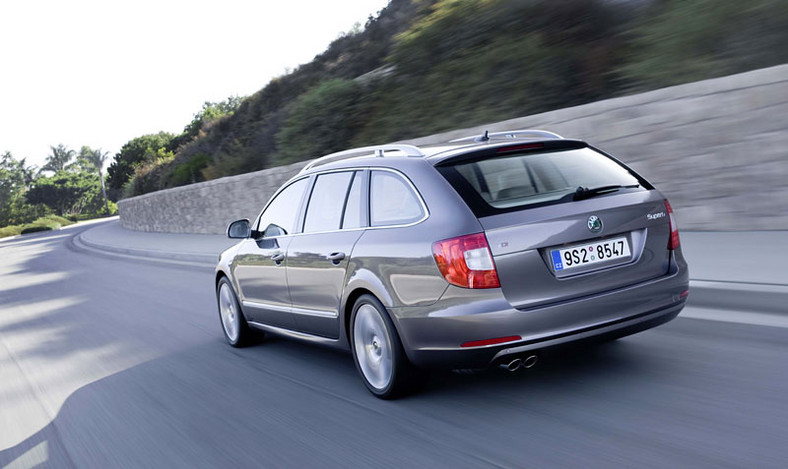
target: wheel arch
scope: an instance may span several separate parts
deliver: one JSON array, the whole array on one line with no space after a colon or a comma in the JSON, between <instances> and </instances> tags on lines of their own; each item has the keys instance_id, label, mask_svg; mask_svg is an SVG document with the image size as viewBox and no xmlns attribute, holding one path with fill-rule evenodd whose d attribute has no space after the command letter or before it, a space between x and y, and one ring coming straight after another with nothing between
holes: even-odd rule
<instances>
[{"instance_id":1,"label":"wheel arch","mask_svg":"<svg viewBox=\"0 0 788 469\"><path fill-rule=\"evenodd\" d=\"M215 289L216 290L220 281L223 277L225 277L229 279L229 276L222 270L217 270L215 274L215 279L214 283Z\"/></svg>"},{"instance_id":2,"label":"wheel arch","mask_svg":"<svg viewBox=\"0 0 788 469\"><path fill-rule=\"evenodd\" d=\"M359 287L350 292L346 300L343 310L342 328L349 347L350 346L351 340L350 326L351 322L352 312L356 302L362 295L368 294L379 299L373 292L363 287Z\"/></svg>"}]
</instances>

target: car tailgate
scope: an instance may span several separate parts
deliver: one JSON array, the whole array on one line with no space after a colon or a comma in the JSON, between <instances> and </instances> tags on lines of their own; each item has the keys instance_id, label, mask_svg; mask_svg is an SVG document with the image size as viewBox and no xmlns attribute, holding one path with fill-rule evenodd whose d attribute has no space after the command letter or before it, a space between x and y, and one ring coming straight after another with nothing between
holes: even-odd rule
<instances>
[{"instance_id":1,"label":"car tailgate","mask_svg":"<svg viewBox=\"0 0 788 469\"><path fill-rule=\"evenodd\" d=\"M616 194L564 204L533 208L485 217L481 221L490 246L504 295L514 307L524 309L562 302L614 290L664 275L668 270L670 257L668 247L670 229L663 195L655 190ZM582 253L582 249L588 250L588 263L572 263L571 254ZM600 260L590 261L590 256L612 249L619 253ZM562 254L563 265L556 265L557 257ZM597 226L592 216L600 221L602 226Z\"/></svg>"}]
</instances>

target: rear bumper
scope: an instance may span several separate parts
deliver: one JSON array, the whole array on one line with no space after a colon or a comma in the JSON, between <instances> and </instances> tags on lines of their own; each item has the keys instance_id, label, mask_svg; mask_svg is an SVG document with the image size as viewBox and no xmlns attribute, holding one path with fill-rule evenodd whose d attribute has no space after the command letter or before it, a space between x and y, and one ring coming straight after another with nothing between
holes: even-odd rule
<instances>
[{"instance_id":1,"label":"rear bumper","mask_svg":"<svg viewBox=\"0 0 788 469\"><path fill-rule=\"evenodd\" d=\"M417 366L428 368L483 368L505 361L512 356L565 344L622 337L654 327L674 319L684 307L689 286L687 270L683 268L653 280L592 296L529 310L512 309L499 290L490 290L478 296L477 291L458 291L455 298L444 298L430 308L398 308L391 311L408 357ZM461 347L465 342L511 336L519 335L521 340L498 345L475 347Z\"/></svg>"}]
</instances>

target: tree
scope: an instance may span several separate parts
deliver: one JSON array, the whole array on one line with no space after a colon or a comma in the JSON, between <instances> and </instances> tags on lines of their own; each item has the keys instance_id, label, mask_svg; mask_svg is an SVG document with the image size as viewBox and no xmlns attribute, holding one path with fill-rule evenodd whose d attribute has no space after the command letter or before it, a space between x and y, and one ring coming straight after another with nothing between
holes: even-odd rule
<instances>
[{"instance_id":1,"label":"tree","mask_svg":"<svg viewBox=\"0 0 788 469\"><path fill-rule=\"evenodd\" d=\"M74 150L69 149L64 144L60 144L56 147L50 146L52 153L47 156L47 162L41 169L41 171L47 171L58 172L67 169L69 164L76 154Z\"/></svg>"},{"instance_id":2,"label":"tree","mask_svg":"<svg viewBox=\"0 0 788 469\"><path fill-rule=\"evenodd\" d=\"M100 192L100 185L97 175L84 172L73 172L62 170L49 177L38 177L25 195L28 202L32 204L44 204L53 209L59 216L72 216L84 213L98 213L101 209L102 202Z\"/></svg>"},{"instance_id":3,"label":"tree","mask_svg":"<svg viewBox=\"0 0 788 469\"><path fill-rule=\"evenodd\" d=\"M200 135L200 131L205 129L204 127L220 118L231 115L239 108L245 97L231 96L225 100L220 102L204 102L201 110L194 114L192 121L185 127L183 133L174 138L171 146L174 151L179 147L193 140Z\"/></svg>"},{"instance_id":4,"label":"tree","mask_svg":"<svg viewBox=\"0 0 788 469\"><path fill-rule=\"evenodd\" d=\"M136 169L146 164L162 159L172 157L172 151L171 144L175 135L165 132L141 136L127 142L115 156L108 169L108 175L107 184L109 188L111 197L115 201L124 185L131 179Z\"/></svg>"},{"instance_id":5,"label":"tree","mask_svg":"<svg viewBox=\"0 0 788 469\"><path fill-rule=\"evenodd\" d=\"M245 97L231 96L224 101L218 102L204 102L202 109L194 115L193 121L184 128L184 133L192 135L197 135L197 133L203 125L226 115L231 114L240 106Z\"/></svg>"},{"instance_id":6,"label":"tree","mask_svg":"<svg viewBox=\"0 0 788 469\"><path fill-rule=\"evenodd\" d=\"M9 151L0 156L0 226L14 225L28 223L45 214L47 210L44 206L35 206L28 204L25 198L25 194L33 181L36 168L26 166L26 159L16 160Z\"/></svg>"},{"instance_id":7,"label":"tree","mask_svg":"<svg viewBox=\"0 0 788 469\"><path fill-rule=\"evenodd\" d=\"M87 146L83 146L80 152L79 161L86 162L85 167L86 166L98 172L106 213L110 215L110 212L102 169L109 155L109 152L104 152L100 149L93 150Z\"/></svg>"}]
</instances>

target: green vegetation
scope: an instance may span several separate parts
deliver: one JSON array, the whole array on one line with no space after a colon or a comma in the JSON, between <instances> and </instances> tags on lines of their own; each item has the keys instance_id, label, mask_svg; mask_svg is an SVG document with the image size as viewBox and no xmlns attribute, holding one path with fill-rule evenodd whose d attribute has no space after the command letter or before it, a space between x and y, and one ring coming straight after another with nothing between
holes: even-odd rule
<instances>
[{"instance_id":1,"label":"green vegetation","mask_svg":"<svg viewBox=\"0 0 788 469\"><path fill-rule=\"evenodd\" d=\"M42 170L26 166L26 159L16 160L8 151L0 157L0 237L57 229L79 219L91 218L118 213L116 204L107 200L103 194L103 177L101 168L108 155L100 149L94 150L86 146L82 148L79 154L63 145L51 148L52 152Z\"/></svg>"},{"instance_id":2,"label":"green vegetation","mask_svg":"<svg viewBox=\"0 0 788 469\"><path fill-rule=\"evenodd\" d=\"M788 62L788 49L784 46L788 40L788 2L777 0L750 0L743 2L728 0L674 0L656 3L649 14L638 17L628 33L630 54L619 70L622 79L640 89L657 88L726 75Z\"/></svg>"},{"instance_id":3,"label":"green vegetation","mask_svg":"<svg viewBox=\"0 0 788 469\"><path fill-rule=\"evenodd\" d=\"M343 150L350 145L355 131L361 124L360 100L362 96L361 84L348 80L334 79L322 83L298 97L292 106L288 117L283 124L281 130L276 136L282 162L287 163L303 160L303 155L312 155Z\"/></svg>"},{"instance_id":4,"label":"green vegetation","mask_svg":"<svg viewBox=\"0 0 788 469\"><path fill-rule=\"evenodd\" d=\"M126 143L115 157L107 171L108 175L107 182L111 198L117 201L125 184L135 185L129 180L147 177L150 172L164 161L170 161L175 157L170 145L175 136L165 132L138 137ZM143 193L143 184L140 180L138 193Z\"/></svg>"},{"instance_id":5,"label":"green vegetation","mask_svg":"<svg viewBox=\"0 0 788 469\"><path fill-rule=\"evenodd\" d=\"M32 222L20 225L12 225L0 228L0 238L44 231L56 230L62 227L73 224L74 222L68 219L54 215L47 215L47 216L39 218Z\"/></svg>"},{"instance_id":6,"label":"green vegetation","mask_svg":"<svg viewBox=\"0 0 788 469\"><path fill-rule=\"evenodd\" d=\"M125 144L108 168L108 195L111 200L304 160L349 147L413 138L449 129L472 126L633 93L780 64L788 63L788 4L783 0L508 0L391 0L388 6L364 25L341 36L312 61L272 81L251 97L231 97L219 103L206 102L179 136L167 133L140 136ZM0 186L0 204L4 204L7 223L29 222L38 199L21 197L18 188L3 196L8 187L34 186L24 175ZM75 153L58 145L47 164L66 193L71 180L60 173L74 170L69 164ZM69 205L91 211L97 200L77 197Z\"/></svg>"},{"instance_id":7,"label":"green vegetation","mask_svg":"<svg viewBox=\"0 0 788 469\"><path fill-rule=\"evenodd\" d=\"M45 207L32 205L25 199L25 192L35 178L35 168L27 167L25 159L17 160L7 151L0 159L0 227L28 223L48 213L49 209Z\"/></svg>"},{"instance_id":8,"label":"green vegetation","mask_svg":"<svg viewBox=\"0 0 788 469\"><path fill-rule=\"evenodd\" d=\"M781 0L641 0L635 1L551 0L393 0L378 16L333 42L324 53L285 76L274 79L259 92L247 98L232 98L224 103L207 103L180 135L163 144L165 156L150 151L144 159L122 149L112 165L126 170L111 175L111 187L117 190L124 185L127 196L303 160L348 147L412 138L454 128L472 126L667 86L788 62L788 3Z\"/></svg>"},{"instance_id":9,"label":"green vegetation","mask_svg":"<svg viewBox=\"0 0 788 469\"><path fill-rule=\"evenodd\" d=\"M40 204L47 206L59 215L67 215L76 216L85 213L100 213L104 208L103 200L101 195L99 178L97 174L92 173L61 170L50 177L42 176L35 179L25 195L28 202L35 205Z\"/></svg>"}]
</instances>

